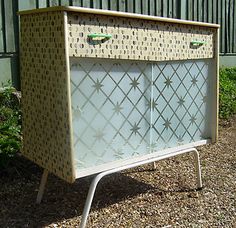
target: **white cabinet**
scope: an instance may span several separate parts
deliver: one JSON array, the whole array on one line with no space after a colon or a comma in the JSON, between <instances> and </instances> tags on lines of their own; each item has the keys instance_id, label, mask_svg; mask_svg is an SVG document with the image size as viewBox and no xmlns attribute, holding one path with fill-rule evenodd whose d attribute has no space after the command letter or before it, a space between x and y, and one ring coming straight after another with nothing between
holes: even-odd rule
<instances>
[{"instance_id":1,"label":"white cabinet","mask_svg":"<svg viewBox=\"0 0 236 228\"><path fill-rule=\"evenodd\" d=\"M43 174L36 202L41 202L48 171L71 183L77 178L96 174L90 186L80 227L84 228L89 212L96 187L101 178L112 173L188 152L194 152L198 188L202 187L199 157L196 146L217 141L218 106L218 25L132 14L72 7L55 7L21 12L21 28L20 51L23 124L23 155L44 168Z\"/></svg>"},{"instance_id":2,"label":"white cabinet","mask_svg":"<svg viewBox=\"0 0 236 228\"><path fill-rule=\"evenodd\" d=\"M114 12L72 7L56 7L52 8L21 12L21 74L22 90L24 155L44 168L69 182L73 182L77 178L97 173L148 159L170 154L177 151L216 141L217 136L218 78L218 25Z\"/></svg>"}]
</instances>

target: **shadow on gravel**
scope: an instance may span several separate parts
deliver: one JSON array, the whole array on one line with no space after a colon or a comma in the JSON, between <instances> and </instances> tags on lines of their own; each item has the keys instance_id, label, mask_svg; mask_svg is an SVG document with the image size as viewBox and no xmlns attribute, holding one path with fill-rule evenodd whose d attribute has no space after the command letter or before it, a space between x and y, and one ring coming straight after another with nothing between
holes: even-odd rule
<instances>
[{"instance_id":1,"label":"shadow on gravel","mask_svg":"<svg viewBox=\"0 0 236 228\"><path fill-rule=\"evenodd\" d=\"M35 202L41 176L43 170L37 166L20 156L14 162L9 169L1 172L1 178L0 183L3 188L0 192L0 227L38 227L43 226L60 221L64 219L69 219L81 215L89 187L93 177L87 177L76 180L74 184L69 184L61 180L53 175L49 175L42 202L38 206ZM116 173L105 177L99 182L92 205L92 211L97 210L124 200L125 199L132 198L140 194L155 189L152 185L139 181L122 173Z\"/></svg>"}]
</instances>

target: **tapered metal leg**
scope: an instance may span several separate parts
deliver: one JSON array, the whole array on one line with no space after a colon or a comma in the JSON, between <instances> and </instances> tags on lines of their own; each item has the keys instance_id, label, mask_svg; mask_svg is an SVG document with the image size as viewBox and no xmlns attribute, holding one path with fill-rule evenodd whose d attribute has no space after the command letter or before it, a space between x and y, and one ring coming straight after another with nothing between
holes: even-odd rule
<instances>
[{"instance_id":1,"label":"tapered metal leg","mask_svg":"<svg viewBox=\"0 0 236 228\"><path fill-rule=\"evenodd\" d=\"M196 184L198 189L202 189L202 184L201 171L201 167L200 163L199 152L198 153L197 149L193 148L194 158L195 162L195 166L196 178L197 176L196 180Z\"/></svg>"},{"instance_id":2,"label":"tapered metal leg","mask_svg":"<svg viewBox=\"0 0 236 228\"><path fill-rule=\"evenodd\" d=\"M105 171L95 176L93 180L90 185L84 208L80 225L80 228L85 228L88 217L91 207L95 192L97 185L99 182L103 177L108 175L114 173L127 169L137 167L137 166L146 164L151 163L155 164L155 161L161 160L179 155L181 154L193 152L194 154L194 159L196 171L197 181L196 181L198 189L202 189L201 171L200 164L199 155L198 151L194 148L189 149L177 151L173 153L158 157L157 158L153 158L138 162L120 167Z\"/></svg>"},{"instance_id":3,"label":"tapered metal leg","mask_svg":"<svg viewBox=\"0 0 236 228\"><path fill-rule=\"evenodd\" d=\"M156 162L153 162L153 170L157 169L156 168Z\"/></svg>"},{"instance_id":4,"label":"tapered metal leg","mask_svg":"<svg viewBox=\"0 0 236 228\"><path fill-rule=\"evenodd\" d=\"M44 191L47 180L48 175L48 171L45 169L44 169L41 180L39 190L37 196L36 203L39 204L41 203L42 198Z\"/></svg>"},{"instance_id":5,"label":"tapered metal leg","mask_svg":"<svg viewBox=\"0 0 236 228\"><path fill-rule=\"evenodd\" d=\"M86 224L89 213L94 195L97 185L101 178L106 174L102 173L100 174L99 174L95 177L90 185L89 191L87 196L85 205L83 211L82 217L80 225L80 228L85 228L86 226ZM101 174L105 174L104 175L103 175Z\"/></svg>"}]
</instances>

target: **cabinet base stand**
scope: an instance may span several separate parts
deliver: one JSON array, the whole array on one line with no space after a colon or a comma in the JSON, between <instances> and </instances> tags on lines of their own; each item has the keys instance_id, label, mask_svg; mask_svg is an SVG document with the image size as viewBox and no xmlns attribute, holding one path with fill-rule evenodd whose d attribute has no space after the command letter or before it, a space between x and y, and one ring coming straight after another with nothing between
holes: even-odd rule
<instances>
[{"instance_id":1,"label":"cabinet base stand","mask_svg":"<svg viewBox=\"0 0 236 228\"><path fill-rule=\"evenodd\" d=\"M82 217L80 225L80 228L85 228L88 217L91 207L95 192L97 186L99 182L103 177L108 175L114 173L127 169L150 163L153 163L154 169L155 167L155 162L161 160L179 155L181 154L193 152L194 154L194 160L196 176L196 181L197 189L202 189L201 168L200 163L199 154L196 148L191 148L189 149L181 150L174 153L169 154L158 157L152 158L138 162L131 164L112 169L102 172L96 175L92 181L90 185L88 193L83 211ZM42 176L40 185L37 197L36 203L40 203L41 202L48 175L48 171L45 169Z\"/></svg>"},{"instance_id":2,"label":"cabinet base stand","mask_svg":"<svg viewBox=\"0 0 236 228\"><path fill-rule=\"evenodd\" d=\"M102 172L95 176L90 185L84 208L80 225L80 228L85 228L87 220L89 213L96 188L98 183L103 177L108 175L114 173L127 169L150 163L154 163L153 164L155 168L155 161L156 161L182 154L192 152L194 153L194 157L196 176L197 176L196 181L197 189L202 189L201 171L199 155L198 151L194 148L190 148L192 149L181 150L171 154L153 158L139 162L113 169Z\"/></svg>"},{"instance_id":3,"label":"cabinet base stand","mask_svg":"<svg viewBox=\"0 0 236 228\"><path fill-rule=\"evenodd\" d=\"M41 180L39 190L37 196L36 203L39 204L40 204L42 199L46 183L48 175L48 170L44 169Z\"/></svg>"}]
</instances>

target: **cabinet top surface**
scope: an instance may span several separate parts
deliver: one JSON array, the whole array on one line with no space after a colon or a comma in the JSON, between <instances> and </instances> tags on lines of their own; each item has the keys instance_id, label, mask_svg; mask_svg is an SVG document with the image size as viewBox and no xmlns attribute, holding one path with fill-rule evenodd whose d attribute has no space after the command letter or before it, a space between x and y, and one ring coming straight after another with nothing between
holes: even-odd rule
<instances>
[{"instance_id":1,"label":"cabinet top surface","mask_svg":"<svg viewBox=\"0 0 236 228\"><path fill-rule=\"evenodd\" d=\"M85 13L97 14L115 16L120 17L133 18L146 20L159 21L173 23L183 24L187 24L201 26L216 28L218 28L221 26L218 24L214 24L210 23L200 22L185 20L175 19L162 17L145 15L141 14L131 13L122 12L107 10L94 9L81 7L67 6L55 6L57 7L52 7L29 10L21 11L17 14L22 15L33 14L45 12L58 11L72 12Z\"/></svg>"}]
</instances>

